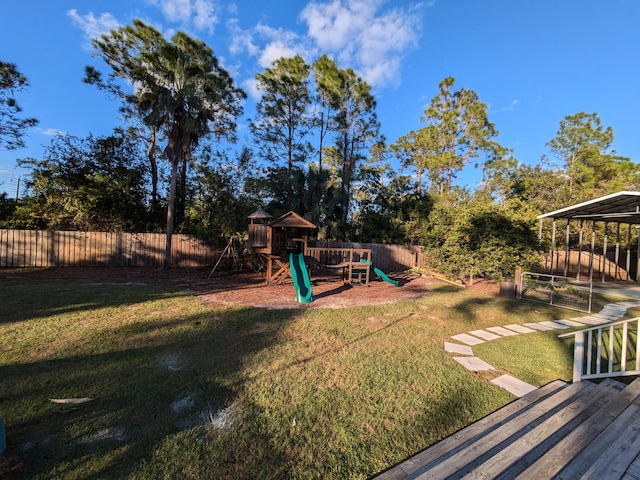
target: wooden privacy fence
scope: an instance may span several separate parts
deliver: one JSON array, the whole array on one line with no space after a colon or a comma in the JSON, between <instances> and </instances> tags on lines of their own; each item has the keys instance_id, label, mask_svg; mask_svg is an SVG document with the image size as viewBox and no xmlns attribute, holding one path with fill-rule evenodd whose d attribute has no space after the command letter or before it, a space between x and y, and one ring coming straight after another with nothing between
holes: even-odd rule
<instances>
[{"instance_id":1,"label":"wooden privacy fence","mask_svg":"<svg viewBox=\"0 0 640 480\"><path fill-rule=\"evenodd\" d=\"M162 267L164 258L166 241L166 234L59 231L7 230L0 230L0 267L26 267L103 266ZM198 267L212 265L222 253L222 249L212 247L189 235L174 234L172 238L172 248L171 265L183 267Z\"/></svg>"},{"instance_id":2,"label":"wooden privacy fence","mask_svg":"<svg viewBox=\"0 0 640 480\"><path fill-rule=\"evenodd\" d=\"M568 251L561 251L555 252L552 264L552 257L548 254L544 256L543 269L548 272L554 272L558 275L573 276L582 279L592 279L593 281L616 280L626 281L635 279L638 269L637 254L635 250L626 249L621 252L609 251L606 257L599 252L592 255L588 252Z\"/></svg>"},{"instance_id":3,"label":"wooden privacy fence","mask_svg":"<svg viewBox=\"0 0 640 480\"><path fill-rule=\"evenodd\" d=\"M12 230L0 229L0 268L86 266L161 267L164 259L166 235L162 233L121 233L99 232L56 231ZM422 264L421 248L367 243L337 242L322 242L318 241L309 246L325 248L335 248L364 249L371 250L373 264L385 272L399 272ZM223 248L213 247L189 235L174 234L172 238L172 252L171 265L182 267L205 267L214 265L223 253ZM233 263L233 258L225 258L221 267L230 267Z\"/></svg>"}]
</instances>

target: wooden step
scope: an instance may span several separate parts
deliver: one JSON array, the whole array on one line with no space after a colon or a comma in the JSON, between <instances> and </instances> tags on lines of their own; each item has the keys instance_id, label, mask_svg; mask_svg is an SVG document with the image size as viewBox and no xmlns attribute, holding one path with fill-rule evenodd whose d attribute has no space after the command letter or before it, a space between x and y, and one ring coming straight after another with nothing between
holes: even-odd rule
<instances>
[{"instance_id":1,"label":"wooden step","mask_svg":"<svg viewBox=\"0 0 640 480\"><path fill-rule=\"evenodd\" d=\"M626 409L632 404L640 406L640 380L636 380L606 405L584 422L577 427L518 476L518 480L525 480L533 478L553 478L563 469L600 434Z\"/></svg>"},{"instance_id":2,"label":"wooden step","mask_svg":"<svg viewBox=\"0 0 640 480\"><path fill-rule=\"evenodd\" d=\"M450 478L462 478L466 480L474 478L499 478L512 479L545 454L547 450L567 436L570 432L597 412L605 405L619 394L623 387L622 383L611 380L607 380L594 387L592 392L587 394L573 397L572 401L536 426L527 425L528 431L519 437L511 437L498 452L489 456L481 458L457 472Z\"/></svg>"},{"instance_id":3,"label":"wooden step","mask_svg":"<svg viewBox=\"0 0 640 480\"><path fill-rule=\"evenodd\" d=\"M633 463L640 452L640 401L636 398L623 410L583 449L579 452L557 476L558 479L596 478L604 478L611 480L622 478L626 471ZM635 386L640 380L636 380L628 389Z\"/></svg>"},{"instance_id":4,"label":"wooden step","mask_svg":"<svg viewBox=\"0 0 640 480\"><path fill-rule=\"evenodd\" d=\"M493 478L510 465L509 460L514 456L522 455L524 452L520 447L522 437L541 425L543 429L555 424L557 418L562 418L564 411L579 412L593 401L602 401L602 397L609 398L618 392L606 386L599 388L594 383L580 382L569 385L548 398L538 402L525 412L512 419L492 432L452 455L448 455L443 461L428 466L417 475L410 478L424 480L428 479L437 480L448 478L463 478L466 474L470 474L470 478ZM497 456L499 460L497 466L490 462L492 458ZM488 462L489 466L487 472L482 472L482 465ZM500 462L506 452L507 457L506 464ZM512 445L515 445L515 452L511 452Z\"/></svg>"},{"instance_id":5,"label":"wooden step","mask_svg":"<svg viewBox=\"0 0 640 480\"><path fill-rule=\"evenodd\" d=\"M640 378L627 386L609 378L597 385L590 382L579 382L569 385L558 380L519 399L375 477L376 480L424 479L533 479L562 479L595 478L640 480Z\"/></svg>"},{"instance_id":6,"label":"wooden step","mask_svg":"<svg viewBox=\"0 0 640 480\"><path fill-rule=\"evenodd\" d=\"M558 380L550 383L529 394L514 401L504 407L444 439L438 443L376 476L374 480L398 480L408 478L424 467L451 452L459 450L469 443L482 437L526 411L539 401L550 397L567 387L566 383Z\"/></svg>"}]
</instances>

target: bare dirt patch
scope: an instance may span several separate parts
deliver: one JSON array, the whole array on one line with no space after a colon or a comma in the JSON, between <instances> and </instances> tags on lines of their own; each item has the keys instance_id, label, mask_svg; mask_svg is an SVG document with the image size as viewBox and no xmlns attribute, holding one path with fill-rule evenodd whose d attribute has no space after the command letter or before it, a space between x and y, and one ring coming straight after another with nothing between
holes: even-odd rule
<instances>
[{"instance_id":1,"label":"bare dirt patch","mask_svg":"<svg viewBox=\"0 0 640 480\"><path fill-rule=\"evenodd\" d=\"M267 285L260 273L215 274L209 279L210 270L199 268L176 268L167 270L147 268L108 268L68 267L63 268L13 269L0 270L0 279L74 279L96 284L126 284L130 285L161 284L175 285L193 291L206 303L230 306L250 306L275 309L290 308L342 308L356 306L385 304L424 298L434 286L443 284L440 280L409 273L388 273L389 277L400 282L398 287L374 277L367 287L344 284L340 275L311 271L313 302L305 305L295 302L295 290L290 278L280 285ZM479 281L468 288L479 290L488 295L497 295L499 287L495 282Z\"/></svg>"}]
</instances>

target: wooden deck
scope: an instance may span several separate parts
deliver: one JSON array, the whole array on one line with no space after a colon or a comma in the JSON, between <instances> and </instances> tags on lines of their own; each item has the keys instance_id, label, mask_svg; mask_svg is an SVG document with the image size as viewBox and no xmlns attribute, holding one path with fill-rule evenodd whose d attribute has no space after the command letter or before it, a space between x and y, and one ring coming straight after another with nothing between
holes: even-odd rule
<instances>
[{"instance_id":1,"label":"wooden deck","mask_svg":"<svg viewBox=\"0 0 640 480\"><path fill-rule=\"evenodd\" d=\"M640 480L640 378L627 386L615 380L607 379L598 384L588 382L566 383L559 381L553 382L519 399L377 476L375 480L424 479L608 479Z\"/></svg>"}]
</instances>

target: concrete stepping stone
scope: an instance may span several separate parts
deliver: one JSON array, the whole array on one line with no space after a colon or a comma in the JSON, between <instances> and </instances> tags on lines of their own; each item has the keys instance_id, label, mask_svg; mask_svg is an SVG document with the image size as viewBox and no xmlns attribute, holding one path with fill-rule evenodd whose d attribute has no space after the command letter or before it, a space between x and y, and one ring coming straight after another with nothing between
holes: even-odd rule
<instances>
[{"instance_id":1,"label":"concrete stepping stone","mask_svg":"<svg viewBox=\"0 0 640 480\"><path fill-rule=\"evenodd\" d=\"M524 326L540 331L548 331L556 329L554 328L542 325L538 323L524 323Z\"/></svg>"},{"instance_id":2,"label":"concrete stepping stone","mask_svg":"<svg viewBox=\"0 0 640 480\"><path fill-rule=\"evenodd\" d=\"M521 397L537 389L538 388L514 377L509 375L505 374L494 379L490 382L508 391L517 397Z\"/></svg>"},{"instance_id":3,"label":"concrete stepping stone","mask_svg":"<svg viewBox=\"0 0 640 480\"><path fill-rule=\"evenodd\" d=\"M602 316L598 314L594 314L596 315L592 315L592 319L600 324L610 323L618 319L615 318Z\"/></svg>"},{"instance_id":4,"label":"concrete stepping stone","mask_svg":"<svg viewBox=\"0 0 640 480\"><path fill-rule=\"evenodd\" d=\"M444 342L444 348L446 352L472 356L473 354L472 348L470 346L464 345L448 342Z\"/></svg>"},{"instance_id":5,"label":"concrete stepping stone","mask_svg":"<svg viewBox=\"0 0 640 480\"><path fill-rule=\"evenodd\" d=\"M514 336L519 334L503 327L498 326L496 327L489 327L485 329L489 331L497 334L503 336Z\"/></svg>"},{"instance_id":6,"label":"concrete stepping stone","mask_svg":"<svg viewBox=\"0 0 640 480\"><path fill-rule=\"evenodd\" d=\"M527 333L531 333L535 332L535 330L522 325L514 324L509 324L511 325L506 325L503 327L516 332L525 334Z\"/></svg>"},{"instance_id":7,"label":"concrete stepping stone","mask_svg":"<svg viewBox=\"0 0 640 480\"><path fill-rule=\"evenodd\" d=\"M572 320L576 321L590 325L600 325L609 321L605 319L601 318L597 318L592 316L589 316L585 317L580 317L572 319Z\"/></svg>"},{"instance_id":8,"label":"concrete stepping stone","mask_svg":"<svg viewBox=\"0 0 640 480\"><path fill-rule=\"evenodd\" d=\"M617 317L615 318L622 316L626 313L626 309L616 308L608 308L605 306L599 313L604 316Z\"/></svg>"},{"instance_id":9,"label":"concrete stepping stone","mask_svg":"<svg viewBox=\"0 0 640 480\"><path fill-rule=\"evenodd\" d=\"M583 323L581 323L572 319L573 320L565 319L561 319L559 320L555 320L555 322L565 325L569 327L583 327L586 325Z\"/></svg>"},{"instance_id":10,"label":"concrete stepping stone","mask_svg":"<svg viewBox=\"0 0 640 480\"><path fill-rule=\"evenodd\" d=\"M617 319L614 318L605 317L601 317L596 315L595 315L591 317L600 324L609 323Z\"/></svg>"},{"instance_id":11,"label":"concrete stepping stone","mask_svg":"<svg viewBox=\"0 0 640 480\"><path fill-rule=\"evenodd\" d=\"M453 357L453 359L463 366L468 370L476 372L481 371L486 371L495 370L495 368L484 361L477 357Z\"/></svg>"},{"instance_id":12,"label":"concrete stepping stone","mask_svg":"<svg viewBox=\"0 0 640 480\"><path fill-rule=\"evenodd\" d=\"M497 335L493 333L483 330L473 330L475 331L470 331L469 334L483 339L489 341L501 338L500 335Z\"/></svg>"},{"instance_id":13,"label":"concrete stepping stone","mask_svg":"<svg viewBox=\"0 0 640 480\"><path fill-rule=\"evenodd\" d=\"M470 346L476 345L484 342L485 341L481 339L465 333L462 334L460 334L452 336L451 338L455 340Z\"/></svg>"},{"instance_id":14,"label":"concrete stepping stone","mask_svg":"<svg viewBox=\"0 0 640 480\"><path fill-rule=\"evenodd\" d=\"M538 323L545 326L547 326L552 329L565 329L569 328L568 326L560 324L556 322L552 321L544 321Z\"/></svg>"}]
</instances>

